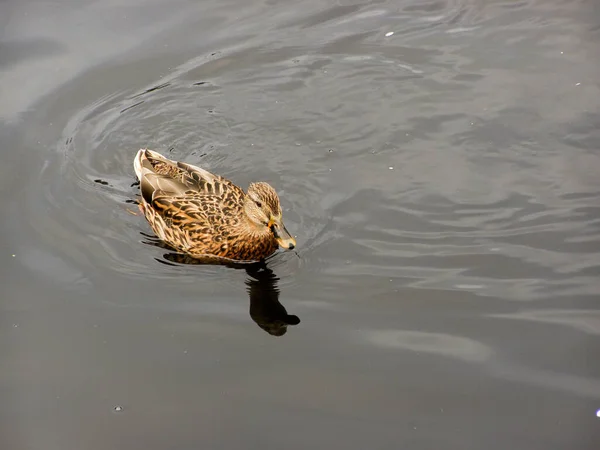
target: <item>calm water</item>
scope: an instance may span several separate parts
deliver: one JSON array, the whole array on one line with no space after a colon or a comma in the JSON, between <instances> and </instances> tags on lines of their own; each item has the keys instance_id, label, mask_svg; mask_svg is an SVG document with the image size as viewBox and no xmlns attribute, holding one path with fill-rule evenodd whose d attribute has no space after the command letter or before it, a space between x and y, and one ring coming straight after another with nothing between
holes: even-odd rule
<instances>
[{"instance_id":1,"label":"calm water","mask_svg":"<svg viewBox=\"0 0 600 450\"><path fill-rule=\"evenodd\" d=\"M594 0L285 1L73 0L60 2L10 1L0 3L0 189L3 195L0 229L0 395L0 433L3 450L116 449L524 449L529 450L596 449L600 436L600 208L600 7ZM260 272L185 264L155 243L143 218L135 215L132 159L139 147L148 147L226 176L243 186L260 179L272 183L281 194L287 228L297 236L298 252L277 254Z\"/></svg>"}]
</instances>

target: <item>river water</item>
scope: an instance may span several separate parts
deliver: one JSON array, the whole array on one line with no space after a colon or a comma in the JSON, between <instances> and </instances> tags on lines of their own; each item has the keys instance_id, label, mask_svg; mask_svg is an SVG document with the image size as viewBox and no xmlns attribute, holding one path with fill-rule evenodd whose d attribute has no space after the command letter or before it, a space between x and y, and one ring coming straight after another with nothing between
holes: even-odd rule
<instances>
[{"instance_id":1,"label":"river water","mask_svg":"<svg viewBox=\"0 0 600 450\"><path fill-rule=\"evenodd\" d=\"M600 211L600 8L594 0L401 0L397 1L75 0L58 2L6 1L0 3L0 184L3 197L0 227L0 423L1 447L6 450L111 449L489 449L596 449L600 440ZM297 238L297 252L279 253L258 271L188 264L156 243L144 218L136 214L133 155L144 146L226 176L245 188L250 181L268 181L280 192L287 227Z\"/></svg>"}]
</instances>

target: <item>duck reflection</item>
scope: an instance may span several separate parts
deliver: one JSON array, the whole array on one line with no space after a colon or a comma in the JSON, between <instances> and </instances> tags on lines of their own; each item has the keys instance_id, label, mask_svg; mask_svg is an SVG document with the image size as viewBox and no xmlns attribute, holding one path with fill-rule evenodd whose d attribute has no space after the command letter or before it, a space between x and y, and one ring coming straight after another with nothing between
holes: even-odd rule
<instances>
[{"instance_id":1,"label":"duck reflection","mask_svg":"<svg viewBox=\"0 0 600 450\"><path fill-rule=\"evenodd\" d=\"M247 277L245 281L250 301L249 313L251 318L261 329L274 336L283 336L287 331L288 326L300 324L299 316L288 314L286 309L279 301L280 290L278 286L279 278L267 265L265 261L248 264L233 263L211 258L201 259L193 258L188 255L177 253L163 242L148 234L142 233L145 238L144 243L165 249L170 251L163 255L163 259L155 258L159 262L170 265L185 264L205 265L210 264L223 265L230 268L246 271Z\"/></svg>"},{"instance_id":2,"label":"duck reflection","mask_svg":"<svg viewBox=\"0 0 600 450\"><path fill-rule=\"evenodd\" d=\"M260 327L265 331L274 336L283 336L287 331L288 325L296 325L300 323L299 317L295 315L289 315L284 307L279 301L279 297L280 291L278 287L279 278L267 267L265 263L261 263L263 267L257 267L245 269L249 277L245 280L250 299L250 316L256 323Z\"/></svg>"}]
</instances>

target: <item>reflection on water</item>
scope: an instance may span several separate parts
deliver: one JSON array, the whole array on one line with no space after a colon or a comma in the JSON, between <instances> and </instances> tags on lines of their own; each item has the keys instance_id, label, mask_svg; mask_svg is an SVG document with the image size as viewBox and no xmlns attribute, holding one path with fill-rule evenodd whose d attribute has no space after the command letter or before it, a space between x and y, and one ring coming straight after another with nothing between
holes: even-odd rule
<instances>
[{"instance_id":1,"label":"reflection on water","mask_svg":"<svg viewBox=\"0 0 600 450\"><path fill-rule=\"evenodd\" d=\"M265 261L254 263L243 263L225 262L213 259L199 259L175 251L165 243L154 236L141 232L144 237L143 243L171 251L162 255L164 259L154 258L160 263L174 266L178 264L195 265L222 265L232 269L245 270L248 276L245 282L250 300L250 316L258 326L271 335L280 336L286 334L288 325L296 325L301 322L298 316L288 314L286 309L279 301L280 290L278 286L279 279Z\"/></svg>"},{"instance_id":2,"label":"reflection on water","mask_svg":"<svg viewBox=\"0 0 600 450\"><path fill-rule=\"evenodd\" d=\"M266 265L259 267L255 266L246 270L249 276L246 280L247 289L250 299L250 315L255 322L265 331L274 336L283 336L287 331L288 325L296 325L300 323L299 317L295 315L289 315L284 307L279 301L279 297L280 291L277 285L279 278Z\"/></svg>"},{"instance_id":3,"label":"reflection on water","mask_svg":"<svg viewBox=\"0 0 600 450\"><path fill-rule=\"evenodd\" d=\"M550 310L537 310L523 311L511 314L499 314L491 315L491 317L515 320L521 320L551 324L556 324L571 327L581 332L593 335L600 335L600 311L591 309L581 310Z\"/></svg>"},{"instance_id":4,"label":"reflection on water","mask_svg":"<svg viewBox=\"0 0 600 450\"><path fill-rule=\"evenodd\" d=\"M406 350L440 355L458 359L470 362L481 362L486 360L491 356L492 352L489 347L472 339L447 334L426 332L407 330L380 330L367 332L367 340L373 344L384 348Z\"/></svg>"}]
</instances>

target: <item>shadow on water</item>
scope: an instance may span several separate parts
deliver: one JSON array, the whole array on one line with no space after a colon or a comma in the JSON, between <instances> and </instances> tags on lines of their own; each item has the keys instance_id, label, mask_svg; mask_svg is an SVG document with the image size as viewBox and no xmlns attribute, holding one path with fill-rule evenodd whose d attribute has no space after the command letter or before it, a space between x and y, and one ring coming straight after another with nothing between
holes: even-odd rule
<instances>
[{"instance_id":1,"label":"shadow on water","mask_svg":"<svg viewBox=\"0 0 600 450\"><path fill-rule=\"evenodd\" d=\"M301 322L298 316L288 314L286 309L279 301L280 290L278 286L279 278L267 265L266 261L247 263L226 262L216 259L199 259L177 252L155 236L140 232L145 239L143 243L170 251L162 255L164 259L155 258L159 263L175 266L180 264L191 265L221 265L232 269L245 270L247 275L245 282L250 301L249 313L251 318L261 329L274 336L282 336L286 334L288 325L297 325Z\"/></svg>"}]
</instances>

